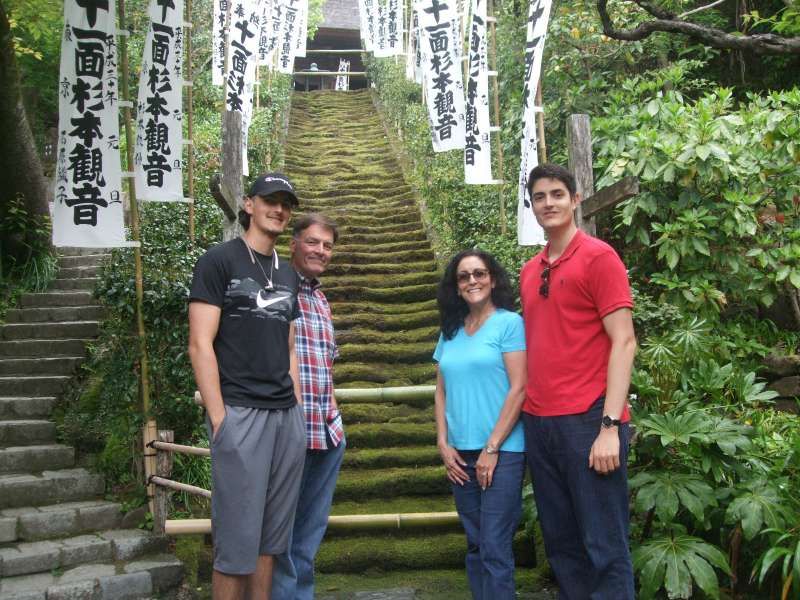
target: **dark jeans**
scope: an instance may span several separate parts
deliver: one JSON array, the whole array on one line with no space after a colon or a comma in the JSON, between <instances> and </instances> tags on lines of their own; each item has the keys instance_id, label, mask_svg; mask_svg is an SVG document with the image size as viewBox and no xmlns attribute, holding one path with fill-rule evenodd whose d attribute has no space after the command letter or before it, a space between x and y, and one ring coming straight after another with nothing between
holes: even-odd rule
<instances>
[{"instance_id":1,"label":"dark jeans","mask_svg":"<svg viewBox=\"0 0 800 600\"><path fill-rule=\"evenodd\" d=\"M484 491L478 484L475 469L481 451L458 451L467 464L464 468L470 479L463 485L451 485L460 519L467 537L466 571L474 600L515 600L513 538L518 526L521 513L521 491L524 472L525 456L522 452L500 452L491 485Z\"/></svg>"},{"instance_id":2,"label":"dark jeans","mask_svg":"<svg viewBox=\"0 0 800 600\"><path fill-rule=\"evenodd\" d=\"M561 600L634 600L634 582L628 543L629 519L627 480L628 424L619 427L621 468L608 475L600 475L587 465L590 450L600 430L603 413L604 398L600 398L587 412L575 415L538 417L523 412L527 457L532 479L547 558L558 582Z\"/></svg>"}]
</instances>

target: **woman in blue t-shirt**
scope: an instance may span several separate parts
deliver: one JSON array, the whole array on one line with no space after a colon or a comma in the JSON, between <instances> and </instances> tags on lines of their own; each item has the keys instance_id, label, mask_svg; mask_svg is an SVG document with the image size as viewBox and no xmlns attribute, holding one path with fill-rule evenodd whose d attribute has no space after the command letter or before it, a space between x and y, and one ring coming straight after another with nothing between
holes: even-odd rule
<instances>
[{"instance_id":1,"label":"woman in blue t-shirt","mask_svg":"<svg viewBox=\"0 0 800 600\"><path fill-rule=\"evenodd\" d=\"M513 296L507 273L491 255L478 249L459 252L449 263L439 286L437 297L442 331L433 357L438 363L435 408L438 447L452 487L457 509L467 537L466 570L474 600L510 600L515 598L513 539L521 514L521 492L524 469L524 437L519 417L524 398L526 378L525 336L522 318L513 311Z\"/></svg>"}]
</instances>

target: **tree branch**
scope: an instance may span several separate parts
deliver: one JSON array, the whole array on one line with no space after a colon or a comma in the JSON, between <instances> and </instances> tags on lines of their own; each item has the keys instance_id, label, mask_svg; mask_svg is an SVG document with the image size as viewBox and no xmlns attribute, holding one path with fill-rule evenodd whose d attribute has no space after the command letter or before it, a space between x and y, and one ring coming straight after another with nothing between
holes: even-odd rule
<instances>
[{"instance_id":1,"label":"tree branch","mask_svg":"<svg viewBox=\"0 0 800 600\"><path fill-rule=\"evenodd\" d=\"M636 41L644 39L656 32L662 32L686 35L713 48L746 51L758 54L800 54L800 37L784 37L770 33L748 35L732 34L722 30L685 21L643 0L634 0L636 4L657 19L644 22L632 30L616 29L608 12L607 4L608 0L597 0L597 6L605 36L622 41Z\"/></svg>"}]
</instances>

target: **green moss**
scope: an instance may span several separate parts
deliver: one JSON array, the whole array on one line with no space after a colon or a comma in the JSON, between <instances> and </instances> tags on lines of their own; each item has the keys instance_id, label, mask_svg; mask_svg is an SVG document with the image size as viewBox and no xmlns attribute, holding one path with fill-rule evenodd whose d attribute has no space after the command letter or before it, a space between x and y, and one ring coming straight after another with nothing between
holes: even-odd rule
<instances>
[{"instance_id":1,"label":"green moss","mask_svg":"<svg viewBox=\"0 0 800 600\"><path fill-rule=\"evenodd\" d=\"M182 535L175 538L174 554L184 565L185 583L193 588L197 587L199 578L205 573L207 575L211 569L212 555L211 549L205 545L204 536L200 535Z\"/></svg>"},{"instance_id":2,"label":"green moss","mask_svg":"<svg viewBox=\"0 0 800 600\"><path fill-rule=\"evenodd\" d=\"M345 361L357 361L364 362L373 360L386 361L393 360L397 363L417 363L431 358L435 345L435 335L439 333L437 328L434 334L426 336L428 341L415 344L390 343L386 344L350 344L342 343L339 348L341 359Z\"/></svg>"},{"instance_id":3,"label":"green moss","mask_svg":"<svg viewBox=\"0 0 800 600\"><path fill-rule=\"evenodd\" d=\"M334 381L336 385L341 385L345 387L373 387L377 385L396 386L430 384L435 382L436 374L435 367L431 361L419 364L385 363L337 363L334 370Z\"/></svg>"},{"instance_id":4,"label":"green moss","mask_svg":"<svg viewBox=\"0 0 800 600\"><path fill-rule=\"evenodd\" d=\"M341 406L341 410L345 424L368 423L396 422L400 419L405 419L405 422L417 422L421 423L433 421L432 410L420 410L404 404L383 403L373 404L345 403Z\"/></svg>"},{"instance_id":5,"label":"green moss","mask_svg":"<svg viewBox=\"0 0 800 600\"><path fill-rule=\"evenodd\" d=\"M392 301L397 302L418 302L435 297L437 284L428 284L426 285L411 285L400 288L372 288L357 286L342 285L338 287L326 289L326 296L332 301L347 300Z\"/></svg>"},{"instance_id":6,"label":"green moss","mask_svg":"<svg viewBox=\"0 0 800 600\"><path fill-rule=\"evenodd\" d=\"M438 568L461 568L464 563L466 544L463 533L445 533L432 536L413 536L403 537L393 534L382 534L380 538L363 536L342 538L333 538L324 542L317 556L316 565L319 572L359 573L373 569L388 570L429 569L432 565ZM529 542L519 532L515 538L514 546L517 565L530 566L534 563L533 551Z\"/></svg>"},{"instance_id":7,"label":"green moss","mask_svg":"<svg viewBox=\"0 0 800 600\"><path fill-rule=\"evenodd\" d=\"M334 320L337 314L346 315L353 315L360 314L371 315L375 314L388 315L407 315L420 312L425 312L437 310L436 301L432 299L418 302L398 303L385 302L387 303L377 302L344 301L331 302L332 309L334 313Z\"/></svg>"},{"instance_id":8,"label":"green moss","mask_svg":"<svg viewBox=\"0 0 800 600\"><path fill-rule=\"evenodd\" d=\"M433 466L442 463L436 446L426 445L417 447L399 447L354 449L346 451L343 465L347 470L357 469L370 469L394 467L421 466Z\"/></svg>"},{"instance_id":9,"label":"green moss","mask_svg":"<svg viewBox=\"0 0 800 600\"><path fill-rule=\"evenodd\" d=\"M381 514L431 512L451 512L457 510L451 493L435 496L410 496L394 495L386 498L350 500L340 500L334 503L331 514L338 515Z\"/></svg>"},{"instance_id":10,"label":"green moss","mask_svg":"<svg viewBox=\"0 0 800 600\"><path fill-rule=\"evenodd\" d=\"M351 329L338 330L336 338L340 346L348 344L355 346L363 346L368 345L375 353L375 358L386 356L386 360L391 360L395 356L405 354L411 355L417 353L421 344L432 351L439 334L439 329L438 325L414 328L410 324L401 331L393 331L375 330L364 326ZM388 345L395 348L394 355L390 352L385 352L380 348ZM401 325L400 320L396 318L392 324ZM430 359L430 353L420 360ZM411 315L404 316L410 320Z\"/></svg>"},{"instance_id":11,"label":"green moss","mask_svg":"<svg viewBox=\"0 0 800 600\"><path fill-rule=\"evenodd\" d=\"M435 427L433 423L423 424L384 424L357 424L349 427L347 433L348 445L352 448L378 448L390 446L409 446L429 444L435 445L436 438Z\"/></svg>"}]
</instances>

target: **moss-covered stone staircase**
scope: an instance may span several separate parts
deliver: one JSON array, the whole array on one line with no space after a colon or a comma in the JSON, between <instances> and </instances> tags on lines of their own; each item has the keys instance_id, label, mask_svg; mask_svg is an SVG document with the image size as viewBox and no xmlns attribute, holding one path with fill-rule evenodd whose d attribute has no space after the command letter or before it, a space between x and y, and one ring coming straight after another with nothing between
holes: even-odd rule
<instances>
[{"instance_id":1,"label":"moss-covered stone staircase","mask_svg":"<svg viewBox=\"0 0 800 600\"><path fill-rule=\"evenodd\" d=\"M404 179L368 91L294 93L284 168L299 190L302 211L323 211L340 224L340 236L329 271L323 276L323 288L332 306L340 357L334 369L337 389L432 384L436 380L432 356L438 332L435 292L440 273L413 192ZM334 499L333 515L404 513L454 511L454 505L436 447L432 399L419 402L341 402L348 446ZM329 531L316 561L321 573L362 573L372 570L462 569L465 549L463 530L453 524L424 529ZM530 552L522 551L517 556L530 562Z\"/></svg>"}]
</instances>

